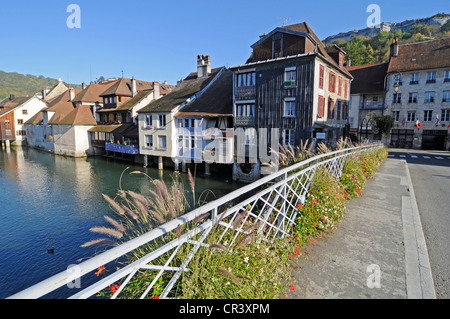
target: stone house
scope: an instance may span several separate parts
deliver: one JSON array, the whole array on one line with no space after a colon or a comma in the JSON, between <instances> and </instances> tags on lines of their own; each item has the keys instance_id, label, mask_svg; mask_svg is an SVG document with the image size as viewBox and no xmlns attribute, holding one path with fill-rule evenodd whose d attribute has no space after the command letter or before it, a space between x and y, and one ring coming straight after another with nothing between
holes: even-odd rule
<instances>
[{"instance_id":1,"label":"stone house","mask_svg":"<svg viewBox=\"0 0 450 319\"><path fill-rule=\"evenodd\" d=\"M449 128L450 124L450 38L408 44L400 44L395 39L391 46L391 55L388 70L386 93L386 100L389 112L395 119L395 125L391 132L390 147L404 147L420 149L435 149L448 150L450 146Z\"/></svg>"}]
</instances>

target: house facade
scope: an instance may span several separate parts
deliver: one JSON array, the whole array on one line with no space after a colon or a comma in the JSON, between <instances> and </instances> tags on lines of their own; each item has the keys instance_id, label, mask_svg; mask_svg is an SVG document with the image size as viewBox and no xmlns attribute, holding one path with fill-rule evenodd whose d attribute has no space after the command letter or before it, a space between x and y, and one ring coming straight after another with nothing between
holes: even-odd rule
<instances>
[{"instance_id":1,"label":"house facade","mask_svg":"<svg viewBox=\"0 0 450 319\"><path fill-rule=\"evenodd\" d=\"M389 145L393 147L403 147L419 149L431 149L450 150L450 137L449 133L450 121L450 38L446 39L434 40L410 44L399 44L395 39L391 46L391 54L388 71L386 94L386 100L389 112L395 119L395 124L391 132Z\"/></svg>"},{"instance_id":2,"label":"house facade","mask_svg":"<svg viewBox=\"0 0 450 319\"><path fill-rule=\"evenodd\" d=\"M349 113L350 135L354 141L366 139L373 140L382 140L380 134L372 129L372 120L375 115L384 115L386 107L385 98L385 82L389 63L378 63L375 64L345 67L353 77L350 94L351 95Z\"/></svg>"},{"instance_id":3,"label":"house facade","mask_svg":"<svg viewBox=\"0 0 450 319\"><path fill-rule=\"evenodd\" d=\"M148 82L137 80L134 77L131 79L122 78L116 83L100 95L103 107L97 108L96 114L98 125L89 130L90 140L97 154L105 154L108 156L117 156L130 159L135 162L142 162L139 150L139 138L137 112L154 100L171 92L175 87L164 83L162 85L156 82Z\"/></svg>"},{"instance_id":4,"label":"house facade","mask_svg":"<svg viewBox=\"0 0 450 319\"><path fill-rule=\"evenodd\" d=\"M308 139L333 143L340 137L344 135L348 121L348 105L350 97L350 83L352 78L343 65L344 52L335 46L328 51L306 22L275 29L260 37L259 41L252 45L253 51L246 64L235 66L230 69L234 72L233 106L234 124L235 131L242 132L240 141L236 142L233 178L242 181L252 181L259 178L263 164L260 159L267 158L271 148L276 148L278 144L296 146ZM261 141L267 141L263 146L259 146Z\"/></svg>"},{"instance_id":5,"label":"house facade","mask_svg":"<svg viewBox=\"0 0 450 319\"><path fill-rule=\"evenodd\" d=\"M185 167L186 163L204 163L206 176L211 174L211 164L217 172L231 167L234 161L234 156L233 104L232 102L233 80L233 72L229 70L224 70L221 74L217 75L217 79L212 83L202 95L191 103L179 109L178 113L175 114L176 136L176 162L181 163Z\"/></svg>"},{"instance_id":6,"label":"house facade","mask_svg":"<svg viewBox=\"0 0 450 319\"><path fill-rule=\"evenodd\" d=\"M39 99L37 95L30 97L17 97L11 94L9 97L0 102L0 140L11 145L24 145L27 141L27 133L24 124L36 114L47 107L46 103L40 99Z\"/></svg>"},{"instance_id":7,"label":"house facade","mask_svg":"<svg viewBox=\"0 0 450 319\"><path fill-rule=\"evenodd\" d=\"M178 146L177 128L175 116L182 108L186 107L200 97L208 87L224 70L224 68L217 68L211 69L210 56L199 55L197 63L198 65L197 72L192 73L178 84L178 85L172 92L161 98L152 102L137 112L138 116L139 142L140 154L144 155L144 165L149 165L152 163L158 163L158 166L161 170L165 164L173 166L177 169L179 164L177 157L179 153Z\"/></svg>"},{"instance_id":8,"label":"house facade","mask_svg":"<svg viewBox=\"0 0 450 319\"><path fill-rule=\"evenodd\" d=\"M90 105L82 105L74 106L75 96L81 92L70 87L70 89L47 103L47 108L37 114L25 123L28 138L27 141L29 146L59 155L74 157L85 157L94 155L93 150L88 139L88 130L97 124L91 110Z\"/></svg>"}]
</instances>

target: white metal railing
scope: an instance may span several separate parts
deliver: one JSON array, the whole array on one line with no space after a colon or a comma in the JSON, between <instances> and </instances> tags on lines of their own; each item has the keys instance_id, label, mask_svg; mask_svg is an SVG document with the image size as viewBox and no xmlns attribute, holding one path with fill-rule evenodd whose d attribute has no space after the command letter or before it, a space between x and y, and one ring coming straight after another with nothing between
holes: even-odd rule
<instances>
[{"instance_id":1,"label":"white metal railing","mask_svg":"<svg viewBox=\"0 0 450 319\"><path fill-rule=\"evenodd\" d=\"M305 202L309 187L315 172L320 167L324 167L336 177L340 178L347 157L365 151L374 150L383 146L379 144L372 144L328 153L313 157L258 180L214 201L208 203L141 236L117 246L10 297L12 299L33 299L40 298L96 270L103 265L113 262L148 243L153 243L163 238L170 241L153 250L138 260L121 268L115 272L83 289L79 289L69 299L84 299L92 296L113 284L118 284L119 288L111 298L116 299L125 287L136 274L143 271L157 271L152 281L140 297L145 299L162 275L169 271L172 275L160 297L166 299L183 272L189 271L188 266L193 256L201 246L208 246L203 242L214 227L218 227L220 236L216 243L230 248L240 237L258 234L259 238L271 242L278 237L288 236L297 215L296 205ZM182 258L175 258L185 244L188 248ZM187 228L184 233L180 235L180 227L184 225L195 225ZM195 219L208 215L200 223ZM225 235L228 243L224 245ZM255 227L247 227L251 223ZM239 200L243 195L245 200ZM240 223L236 226L238 218Z\"/></svg>"}]
</instances>

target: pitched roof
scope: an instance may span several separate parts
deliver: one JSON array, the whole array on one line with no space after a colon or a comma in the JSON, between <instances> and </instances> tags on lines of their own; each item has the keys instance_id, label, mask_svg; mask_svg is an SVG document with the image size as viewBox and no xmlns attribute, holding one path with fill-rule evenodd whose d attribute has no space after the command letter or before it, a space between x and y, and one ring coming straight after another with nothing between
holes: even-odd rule
<instances>
[{"instance_id":1,"label":"pitched roof","mask_svg":"<svg viewBox=\"0 0 450 319\"><path fill-rule=\"evenodd\" d=\"M450 67L450 38L443 39L435 40L409 44L402 44L398 45L398 56L396 57L392 56L389 64L388 73L399 71L406 71Z\"/></svg>"},{"instance_id":2,"label":"pitched roof","mask_svg":"<svg viewBox=\"0 0 450 319\"><path fill-rule=\"evenodd\" d=\"M180 83L172 92L161 98L157 100L153 101L148 105L141 109L138 113L146 113L169 112L178 106L185 102L194 95L204 89L215 77L218 73L223 67L211 69L211 73L209 76L200 78L197 77L197 72L193 72Z\"/></svg>"},{"instance_id":3,"label":"pitched roof","mask_svg":"<svg viewBox=\"0 0 450 319\"><path fill-rule=\"evenodd\" d=\"M0 116L1 116L21 106L32 98L32 97L27 96L29 97L14 97L12 100L11 97L6 98L0 102L0 107L2 107L4 111L0 112Z\"/></svg>"},{"instance_id":4,"label":"pitched roof","mask_svg":"<svg viewBox=\"0 0 450 319\"><path fill-rule=\"evenodd\" d=\"M95 119L91 111L90 106L86 105L82 105L75 107L73 102L69 100L69 91L67 91L48 103L48 108L41 111L40 113L45 112L55 112L51 118L48 122L48 124L57 125L96 125ZM36 116L26 122L29 124L38 124L41 119L40 116ZM76 95L80 93L80 90L75 90Z\"/></svg>"},{"instance_id":5,"label":"pitched roof","mask_svg":"<svg viewBox=\"0 0 450 319\"><path fill-rule=\"evenodd\" d=\"M124 111L131 110L134 106L140 102L150 94L154 91L152 90L142 90L144 91L139 91L135 96L122 103L122 104L118 103L118 106L115 108L105 108L98 111L96 112L107 112Z\"/></svg>"},{"instance_id":6,"label":"pitched roof","mask_svg":"<svg viewBox=\"0 0 450 319\"><path fill-rule=\"evenodd\" d=\"M88 86L83 90L76 94L76 95L73 101L75 103L86 102L90 103L94 103L98 102L101 103L103 102L103 98L101 97L102 93L106 91L119 82L119 80L113 80L115 81L111 81L99 83L93 83Z\"/></svg>"},{"instance_id":7,"label":"pitched roof","mask_svg":"<svg viewBox=\"0 0 450 319\"><path fill-rule=\"evenodd\" d=\"M122 78L118 80L110 88L103 92L100 96L116 95L117 96L132 96L132 90L131 85L132 79L124 78ZM153 82L148 82L144 81L136 80L136 87L138 92L144 90L153 89Z\"/></svg>"},{"instance_id":8,"label":"pitched roof","mask_svg":"<svg viewBox=\"0 0 450 319\"><path fill-rule=\"evenodd\" d=\"M351 94L366 93L375 93L384 91L384 81L386 76L389 63L378 63L376 64L363 65L357 66L353 66L345 67L350 73L354 78L353 82L351 84Z\"/></svg>"},{"instance_id":9,"label":"pitched roof","mask_svg":"<svg viewBox=\"0 0 450 319\"><path fill-rule=\"evenodd\" d=\"M91 108L89 105L80 105L75 108L73 108L73 110L60 120L59 120L57 124L60 125L84 125L93 126L97 125L97 123L92 113Z\"/></svg>"},{"instance_id":10,"label":"pitched roof","mask_svg":"<svg viewBox=\"0 0 450 319\"><path fill-rule=\"evenodd\" d=\"M225 70L198 99L180 110L175 116L190 116L194 115L205 116L218 116L222 115L229 116L233 116L233 72L229 70Z\"/></svg>"},{"instance_id":11,"label":"pitched roof","mask_svg":"<svg viewBox=\"0 0 450 319\"><path fill-rule=\"evenodd\" d=\"M264 40L272 35L277 32L283 32L290 33L295 35L304 36L309 36L317 45L317 49L319 54L323 56L324 59L333 65L338 69L342 70L343 73L351 77L351 75L344 69L340 69L339 65L328 53L325 46L322 42L317 36L307 22L303 22L301 23L293 24L276 28L269 33L264 36L254 44L251 46L253 47ZM308 54L304 54L306 55L301 56L308 56Z\"/></svg>"}]
</instances>

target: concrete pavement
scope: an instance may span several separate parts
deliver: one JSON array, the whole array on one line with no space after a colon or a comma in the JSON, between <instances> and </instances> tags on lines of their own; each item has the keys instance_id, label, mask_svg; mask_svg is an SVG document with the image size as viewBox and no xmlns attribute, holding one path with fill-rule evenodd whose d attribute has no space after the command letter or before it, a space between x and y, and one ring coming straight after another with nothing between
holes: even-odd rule
<instances>
[{"instance_id":1,"label":"concrete pavement","mask_svg":"<svg viewBox=\"0 0 450 319\"><path fill-rule=\"evenodd\" d=\"M427 249L409 171L406 161L402 160L387 159L380 168L374 178L368 182L361 197L354 199L348 203L346 216L336 229L325 234L302 250L302 254L296 261L292 275L295 291L288 290L289 299L426 299L436 298Z\"/></svg>"}]
</instances>

